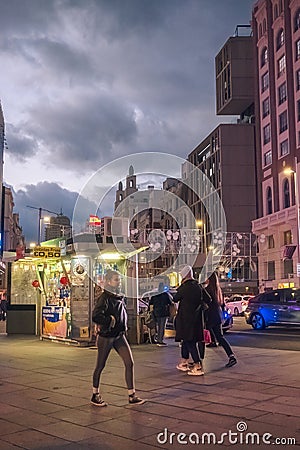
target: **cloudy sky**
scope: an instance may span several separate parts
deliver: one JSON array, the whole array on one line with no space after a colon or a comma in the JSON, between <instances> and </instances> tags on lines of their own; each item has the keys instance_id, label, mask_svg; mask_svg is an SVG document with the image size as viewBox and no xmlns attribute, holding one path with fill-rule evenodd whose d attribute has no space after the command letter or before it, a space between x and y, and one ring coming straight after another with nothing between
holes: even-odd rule
<instances>
[{"instance_id":1,"label":"cloudy sky","mask_svg":"<svg viewBox=\"0 0 300 450\"><path fill-rule=\"evenodd\" d=\"M0 55L1 61L0 82L0 97L5 120L7 146L4 157L4 182L14 188L15 210L20 213L21 224L28 240L36 239L37 227L37 213L25 205L41 207L71 216L78 193L97 169L124 155L146 151L170 153L184 158L221 122L233 121L228 117L215 117L215 91L214 58L227 39L234 33L237 24L250 24L253 0L0 0ZM82 215L83 222L94 206L88 201Z\"/></svg>"}]
</instances>

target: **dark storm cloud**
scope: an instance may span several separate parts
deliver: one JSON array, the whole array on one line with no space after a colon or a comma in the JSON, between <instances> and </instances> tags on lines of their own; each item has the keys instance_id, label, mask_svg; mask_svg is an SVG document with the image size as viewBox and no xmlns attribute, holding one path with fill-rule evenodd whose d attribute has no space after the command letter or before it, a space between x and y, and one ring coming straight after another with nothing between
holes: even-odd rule
<instances>
[{"instance_id":1,"label":"dark storm cloud","mask_svg":"<svg viewBox=\"0 0 300 450\"><path fill-rule=\"evenodd\" d=\"M6 124L6 133L8 144L9 142L6 152L10 154L15 157L18 161L25 162L29 158L37 153L38 149L38 146L33 137L27 135L22 126L18 128L11 124Z\"/></svg>"},{"instance_id":2,"label":"dark storm cloud","mask_svg":"<svg viewBox=\"0 0 300 450\"><path fill-rule=\"evenodd\" d=\"M44 208L55 213L62 213L72 220L73 212L75 204L78 198L78 193L63 188L56 183L41 182L36 185L27 185L23 188L13 193L15 206L14 211L20 213L21 223L27 242L34 241L36 242L38 238L38 210L28 208L27 205L39 208ZM75 225L80 232L80 227L84 227L86 221L90 214L94 214L97 208L96 204L86 199L80 204L84 206L77 215L80 222ZM42 211L43 217L50 214L46 211Z\"/></svg>"},{"instance_id":3,"label":"dark storm cloud","mask_svg":"<svg viewBox=\"0 0 300 450\"><path fill-rule=\"evenodd\" d=\"M94 96L90 95L69 99L64 102L58 102L54 104L43 104L37 105L29 111L30 120L27 124L26 129L29 135L35 140L41 151L46 151L49 164L64 164L70 169L78 170L95 168L95 163L104 163L113 156L115 146L122 142L127 144L133 141L137 132L132 110L119 100L108 94L95 92Z\"/></svg>"},{"instance_id":4,"label":"dark storm cloud","mask_svg":"<svg viewBox=\"0 0 300 450\"><path fill-rule=\"evenodd\" d=\"M50 207L46 190L43 198L38 198L39 188L58 190L48 184L33 185L39 180L39 168L49 167L49 181L55 179L55 168L64 169L66 174L64 181L66 186L70 177L79 175L83 178L102 165L126 154L148 151L168 152L185 158L219 123L231 121L228 117L215 117L215 56L239 24L249 24L254 0L8 0L1 0L0 27L1 31L0 56L4 70L0 71L0 96L6 120L7 153L15 159L7 158L5 170L11 162L27 161L33 168L33 184L16 193L19 205L31 202L55 211L65 204ZM63 194L57 190L55 194L58 198ZM33 218L34 213L24 209ZM31 200L26 198L33 192ZM70 198L66 195L66 206Z\"/></svg>"}]
</instances>

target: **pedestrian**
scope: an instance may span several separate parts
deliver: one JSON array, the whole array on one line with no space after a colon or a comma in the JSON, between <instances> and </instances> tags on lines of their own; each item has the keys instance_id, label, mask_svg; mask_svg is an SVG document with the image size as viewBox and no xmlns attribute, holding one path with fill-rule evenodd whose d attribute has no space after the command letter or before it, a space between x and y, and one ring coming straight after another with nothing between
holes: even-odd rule
<instances>
[{"instance_id":1,"label":"pedestrian","mask_svg":"<svg viewBox=\"0 0 300 450\"><path fill-rule=\"evenodd\" d=\"M219 284L219 280L216 272L213 272L205 283L205 288L212 300L208 310L206 312L206 323L207 327L213 335L220 346L222 346L226 353L229 358L229 360L225 367L230 367L234 366L238 362L232 350L230 345L223 335L222 326L222 309L224 306L223 295Z\"/></svg>"},{"instance_id":2,"label":"pedestrian","mask_svg":"<svg viewBox=\"0 0 300 450\"><path fill-rule=\"evenodd\" d=\"M193 272L192 267L187 265L181 270L182 282L174 297L174 302L179 302L178 310L175 321L175 341L181 341L181 360L176 367L180 370L185 371L190 375L204 375L202 360L204 359L205 351L204 337L203 333L204 325L203 311L207 308L206 304L210 302L209 296L197 281L193 277ZM191 355L193 362L193 367L189 369L189 356Z\"/></svg>"},{"instance_id":3,"label":"pedestrian","mask_svg":"<svg viewBox=\"0 0 300 450\"><path fill-rule=\"evenodd\" d=\"M165 328L167 320L170 314L170 307L173 303L171 295L168 292L164 291L165 286L163 282L159 282L158 292L159 293L151 297L149 304L149 310L154 312L153 313L156 325L157 333L157 346L167 346L163 339L164 339Z\"/></svg>"},{"instance_id":4,"label":"pedestrian","mask_svg":"<svg viewBox=\"0 0 300 450\"><path fill-rule=\"evenodd\" d=\"M0 320L4 321L6 320L7 312L7 304L6 295L5 291L2 295L2 296L0 304Z\"/></svg>"},{"instance_id":5,"label":"pedestrian","mask_svg":"<svg viewBox=\"0 0 300 450\"><path fill-rule=\"evenodd\" d=\"M110 269L105 276L104 290L101 294L93 310L92 319L99 327L96 340L98 352L96 366L93 375L93 390L91 403L96 406L102 407L108 405L102 398L99 389L100 381L100 377L105 366L111 349L114 348L122 359L125 367L125 378L128 390L129 404L142 404L146 401L137 396L135 392L134 379L134 363L131 350L125 335L127 328L127 312L125 306L125 299L123 295L120 295L120 288L121 278L119 272Z\"/></svg>"}]
</instances>

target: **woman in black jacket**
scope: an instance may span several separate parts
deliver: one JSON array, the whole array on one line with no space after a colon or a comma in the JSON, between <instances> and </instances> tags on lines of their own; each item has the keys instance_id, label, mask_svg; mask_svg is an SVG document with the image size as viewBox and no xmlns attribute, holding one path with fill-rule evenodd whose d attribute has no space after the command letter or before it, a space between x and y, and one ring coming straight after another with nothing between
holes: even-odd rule
<instances>
[{"instance_id":1,"label":"woman in black jacket","mask_svg":"<svg viewBox=\"0 0 300 450\"><path fill-rule=\"evenodd\" d=\"M182 279L182 283L178 289L174 297L174 302L179 302L178 310L175 321L175 331L176 329L175 341L182 341L181 346L181 354L182 360L176 367L180 370L185 371L190 375L203 375L202 359L204 358L205 349L203 331L204 327L203 312L206 308L205 304L211 302L205 291L193 277L192 266L186 266L181 270ZM190 354L194 364L194 368L189 368L188 361Z\"/></svg>"},{"instance_id":2,"label":"woman in black jacket","mask_svg":"<svg viewBox=\"0 0 300 450\"><path fill-rule=\"evenodd\" d=\"M107 403L103 401L99 392L100 377L105 365L111 349L114 348L121 357L125 366L125 377L128 390L129 400L129 404L143 404L145 401L136 396L134 385L134 364L131 350L125 335L127 328L127 312L125 307L124 296L118 294L121 280L120 275L117 271L109 270L105 276L105 286L95 306L92 316L92 320L98 325L97 342L98 354L96 366L93 375L93 394L91 399L91 403L96 406L107 406Z\"/></svg>"},{"instance_id":3,"label":"woman in black jacket","mask_svg":"<svg viewBox=\"0 0 300 450\"><path fill-rule=\"evenodd\" d=\"M205 287L212 300L208 310L206 313L206 324L207 328L211 331L215 338L224 349L229 359L228 364L227 362L226 367L231 367L237 363L237 360L232 350L230 345L223 335L222 326L222 307L224 307L223 296L219 283L217 274L213 272L205 283Z\"/></svg>"}]
</instances>

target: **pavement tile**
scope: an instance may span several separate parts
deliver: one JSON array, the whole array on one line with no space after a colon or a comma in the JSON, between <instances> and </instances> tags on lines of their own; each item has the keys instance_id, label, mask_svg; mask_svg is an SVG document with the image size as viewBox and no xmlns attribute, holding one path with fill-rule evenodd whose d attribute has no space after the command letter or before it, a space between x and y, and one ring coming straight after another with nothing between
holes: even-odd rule
<instances>
[{"instance_id":1,"label":"pavement tile","mask_svg":"<svg viewBox=\"0 0 300 450\"><path fill-rule=\"evenodd\" d=\"M58 450L112 450L116 449L121 450L151 450L154 448L159 448L162 450L165 448L161 446L155 446L146 444L139 441L135 441L117 436L112 436L114 435L99 432L99 437L96 439L90 439L82 441L77 444L73 443L63 446Z\"/></svg>"},{"instance_id":2,"label":"pavement tile","mask_svg":"<svg viewBox=\"0 0 300 450\"><path fill-rule=\"evenodd\" d=\"M17 424L22 425L28 428L33 428L34 425L43 424L47 424L58 421L56 420L58 419L53 418L48 415L40 414L35 413L31 411L29 413L27 410L23 409L16 412L12 412L5 415L6 420Z\"/></svg>"},{"instance_id":3,"label":"pavement tile","mask_svg":"<svg viewBox=\"0 0 300 450\"><path fill-rule=\"evenodd\" d=\"M253 405L249 405L248 407L250 410L253 406L257 412L257 410L268 412L278 413L279 412L283 414L298 417L300 417L300 410L299 406L295 406L291 404L292 400L291 400L290 404L287 404L277 403L272 400L273 401L263 402L257 402Z\"/></svg>"},{"instance_id":4,"label":"pavement tile","mask_svg":"<svg viewBox=\"0 0 300 450\"><path fill-rule=\"evenodd\" d=\"M15 433L10 435L6 435L0 439L7 443L14 444L24 449L33 450L39 450L48 448L55 449L60 449L62 445L66 444L66 440L57 438L41 432L32 429Z\"/></svg>"},{"instance_id":5,"label":"pavement tile","mask_svg":"<svg viewBox=\"0 0 300 450\"><path fill-rule=\"evenodd\" d=\"M96 439L98 434L96 430L90 427L81 426L62 420L63 421L58 421L54 423L38 425L33 428L40 432L45 433L54 437L64 439L72 442L76 442L93 437Z\"/></svg>"},{"instance_id":6,"label":"pavement tile","mask_svg":"<svg viewBox=\"0 0 300 450\"><path fill-rule=\"evenodd\" d=\"M229 370L224 368L225 357L223 352L207 352L204 377L189 377L175 369L179 354L178 345L171 342L166 349L159 349L149 346L133 346L138 394L150 400L143 405L128 406L122 361L116 353L112 352L107 366L101 378L101 389L110 406L106 408L95 408L90 402L92 375L95 363L96 352L86 348L71 347L30 338L19 337L14 339L7 338L6 345L1 347L0 373L6 370L7 378L0 380L0 414L9 430L14 426L29 427L2 436L0 423L0 450L8 450L16 448L31 449L101 450L182 449L184 445L176 443L160 445L157 441L157 434L166 427L175 432L217 432L235 430L238 422L244 419L250 429L277 433L288 430L290 436L299 431L299 391L300 375L296 366L299 360L299 352L282 351L266 349L235 348L240 364ZM228 448L233 446L226 442L213 447ZM251 445L251 450L263 450L263 444L257 446ZM280 361L279 365L274 368L273 360ZM237 449L248 447L240 444Z\"/></svg>"},{"instance_id":7,"label":"pavement tile","mask_svg":"<svg viewBox=\"0 0 300 450\"><path fill-rule=\"evenodd\" d=\"M114 419L107 422L95 424L90 427L100 431L123 437L134 440L137 440L143 437L157 434L157 428L147 426L139 424L137 428L136 423L122 420L118 419Z\"/></svg>"},{"instance_id":8,"label":"pavement tile","mask_svg":"<svg viewBox=\"0 0 300 450\"><path fill-rule=\"evenodd\" d=\"M53 422L57 422L57 420L61 420L75 424L83 426L89 426L93 424L109 420L113 418L109 416L104 416L97 413L96 408L90 408L90 411L84 411L77 409L69 409L65 411L60 411L44 417L51 418Z\"/></svg>"},{"instance_id":9,"label":"pavement tile","mask_svg":"<svg viewBox=\"0 0 300 450\"><path fill-rule=\"evenodd\" d=\"M0 430L1 436L2 436L20 431L21 431L27 428L26 427L13 423L7 420L5 420L1 418L0 421Z\"/></svg>"},{"instance_id":10,"label":"pavement tile","mask_svg":"<svg viewBox=\"0 0 300 450\"><path fill-rule=\"evenodd\" d=\"M263 409L259 410L255 409L257 405L256 403L251 410L251 404L246 408L224 404L219 404L217 405L212 403L207 405L200 405L195 409L200 410L207 412L216 412L216 408L217 409L218 414L225 415L242 419L249 419L261 416L264 414L265 410Z\"/></svg>"},{"instance_id":11,"label":"pavement tile","mask_svg":"<svg viewBox=\"0 0 300 450\"><path fill-rule=\"evenodd\" d=\"M9 443L8 442L0 441L0 450L17 450L24 449L24 447L17 446Z\"/></svg>"}]
</instances>

